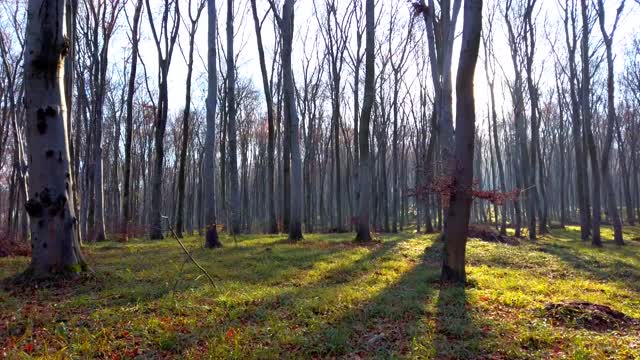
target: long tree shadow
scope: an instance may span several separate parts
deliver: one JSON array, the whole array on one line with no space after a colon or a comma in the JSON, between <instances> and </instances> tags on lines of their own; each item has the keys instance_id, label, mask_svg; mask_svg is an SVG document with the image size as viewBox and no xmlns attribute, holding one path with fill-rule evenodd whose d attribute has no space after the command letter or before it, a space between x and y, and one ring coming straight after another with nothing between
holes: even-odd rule
<instances>
[{"instance_id":1,"label":"long tree shadow","mask_svg":"<svg viewBox=\"0 0 640 360\"><path fill-rule=\"evenodd\" d=\"M357 354L366 357L388 358L407 353L410 349L412 341L419 334L423 319L428 316L429 308L429 298L433 296L434 289L433 282L438 276L423 264L418 264L401 276L399 280L389 285L372 298L353 308L348 309L337 318L326 323L314 332L308 335L305 355L309 357L338 357Z\"/></svg>"},{"instance_id":2,"label":"long tree shadow","mask_svg":"<svg viewBox=\"0 0 640 360\"><path fill-rule=\"evenodd\" d=\"M465 287L460 285L439 283L435 318L435 327L431 344L436 358L455 359L464 359L477 358L481 350L480 347L481 333L478 326L469 313L470 305L468 301ZM443 247L443 242L438 240L425 250L423 258L426 265L440 278Z\"/></svg>"},{"instance_id":3,"label":"long tree shadow","mask_svg":"<svg viewBox=\"0 0 640 360\"><path fill-rule=\"evenodd\" d=\"M438 358L453 359L470 359L479 357L482 350L480 346L481 334L478 326L473 320L469 312L470 306L467 297L466 290L463 286L445 285L443 284L440 289L437 301L436 328L436 332L432 342L433 347L436 351Z\"/></svg>"},{"instance_id":4,"label":"long tree shadow","mask_svg":"<svg viewBox=\"0 0 640 360\"><path fill-rule=\"evenodd\" d=\"M356 308L348 310L337 319L326 324L309 336L311 341L307 357L348 357L352 356L386 358L408 355L413 349L415 344L424 342L425 337L431 337L433 356L453 358L472 358L477 351L477 341L468 342L471 339L475 340L479 333L468 313L465 289L461 287L448 287L439 290L437 301L437 310L433 310L433 297L440 287L439 278L442 243L435 241L427 247L423 257L424 261L415 265L394 282Z\"/></svg>"}]
</instances>

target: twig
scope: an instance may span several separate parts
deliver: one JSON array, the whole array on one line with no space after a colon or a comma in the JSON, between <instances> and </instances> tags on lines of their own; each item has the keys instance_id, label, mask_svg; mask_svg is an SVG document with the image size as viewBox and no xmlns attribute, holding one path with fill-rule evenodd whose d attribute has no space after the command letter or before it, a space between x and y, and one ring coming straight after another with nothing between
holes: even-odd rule
<instances>
[{"instance_id":1,"label":"twig","mask_svg":"<svg viewBox=\"0 0 640 360\"><path fill-rule=\"evenodd\" d=\"M193 257L188 251L187 249L182 242L177 236L175 232L172 227L168 217L166 216L162 216L162 218L166 219L168 223L169 229L171 232L173 236L182 248L185 253L191 260L204 274L208 279L211 285L215 288L218 288L215 284L213 279L208 273Z\"/></svg>"}]
</instances>

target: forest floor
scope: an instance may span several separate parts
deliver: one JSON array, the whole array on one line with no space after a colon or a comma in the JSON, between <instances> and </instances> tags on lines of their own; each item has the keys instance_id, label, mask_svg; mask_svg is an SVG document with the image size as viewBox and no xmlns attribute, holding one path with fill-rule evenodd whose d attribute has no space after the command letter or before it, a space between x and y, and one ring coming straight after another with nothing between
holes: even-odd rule
<instances>
[{"instance_id":1,"label":"forest floor","mask_svg":"<svg viewBox=\"0 0 640 360\"><path fill-rule=\"evenodd\" d=\"M0 288L0 358L26 358L44 355L48 358L198 358L452 358L531 359L548 358L594 359L603 358L640 359L640 327L601 319L597 313L585 313L567 320L551 304L579 301L607 306L640 320L640 228L625 228L627 247L614 246L609 228L604 230L605 247L598 250L579 240L579 229L554 230L534 244L523 239L519 246L471 240L468 245L468 286L464 288L439 283L441 244L435 235L398 234L380 236L382 241L366 248L352 244L352 234L309 235L299 244L287 244L285 236L241 235L237 241L224 237L224 249L202 250L200 237L185 238L186 245L217 282L214 289L191 262L187 262L175 240L150 241L136 240L126 243L106 242L84 247L95 275L50 286L12 288L6 285ZM0 280L24 271L29 258L0 258ZM587 326L594 317L597 323L595 327Z\"/></svg>"}]
</instances>

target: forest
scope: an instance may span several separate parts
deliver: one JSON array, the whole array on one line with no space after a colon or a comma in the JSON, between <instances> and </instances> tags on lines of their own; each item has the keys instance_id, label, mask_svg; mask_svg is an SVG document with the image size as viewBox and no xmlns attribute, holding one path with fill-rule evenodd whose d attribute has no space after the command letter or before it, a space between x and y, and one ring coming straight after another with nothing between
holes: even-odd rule
<instances>
[{"instance_id":1,"label":"forest","mask_svg":"<svg viewBox=\"0 0 640 360\"><path fill-rule=\"evenodd\" d=\"M0 0L0 359L390 359L640 359L640 32L634 16L640 16L639 0Z\"/></svg>"}]
</instances>

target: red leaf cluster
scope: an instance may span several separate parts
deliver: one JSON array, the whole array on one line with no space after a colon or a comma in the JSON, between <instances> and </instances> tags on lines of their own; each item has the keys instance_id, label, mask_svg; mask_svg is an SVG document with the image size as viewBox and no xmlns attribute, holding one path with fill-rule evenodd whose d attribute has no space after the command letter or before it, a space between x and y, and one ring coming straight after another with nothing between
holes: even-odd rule
<instances>
[{"instance_id":1,"label":"red leaf cluster","mask_svg":"<svg viewBox=\"0 0 640 360\"><path fill-rule=\"evenodd\" d=\"M425 199L428 194L439 194L444 207L448 207L451 196L455 189L454 180L452 176L440 176L433 179L431 183L418 186L410 192L410 196L415 196L419 199ZM496 205L502 205L507 201L517 201L520 196L521 190L518 188L506 192L502 192L498 190L482 190L477 188L477 183L474 183L470 191L473 198L477 199L486 200Z\"/></svg>"}]
</instances>

